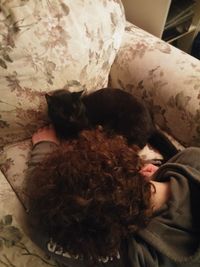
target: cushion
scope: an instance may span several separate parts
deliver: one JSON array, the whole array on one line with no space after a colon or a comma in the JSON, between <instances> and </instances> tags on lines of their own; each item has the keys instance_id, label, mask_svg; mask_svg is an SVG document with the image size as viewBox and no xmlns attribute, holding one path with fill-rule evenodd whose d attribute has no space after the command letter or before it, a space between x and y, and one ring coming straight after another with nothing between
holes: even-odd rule
<instances>
[{"instance_id":1,"label":"cushion","mask_svg":"<svg viewBox=\"0 0 200 267\"><path fill-rule=\"evenodd\" d=\"M44 93L56 89L67 88L74 91L77 91L83 88L89 91L106 86L111 65L119 48L125 24L124 13L120 0L79 0L75 1L65 0L55 1L23 0L2 0L0 6L0 91L0 146L9 143L23 140L31 136L35 129L47 123L46 108Z\"/></svg>"},{"instance_id":2,"label":"cushion","mask_svg":"<svg viewBox=\"0 0 200 267\"><path fill-rule=\"evenodd\" d=\"M16 194L21 203L24 207L25 209L26 198L26 194L23 189L24 181L26 174L28 159L29 161L30 151L32 146L31 139L26 140L5 146L3 150L0 154L0 169Z\"/></svg>"}]
</instances>

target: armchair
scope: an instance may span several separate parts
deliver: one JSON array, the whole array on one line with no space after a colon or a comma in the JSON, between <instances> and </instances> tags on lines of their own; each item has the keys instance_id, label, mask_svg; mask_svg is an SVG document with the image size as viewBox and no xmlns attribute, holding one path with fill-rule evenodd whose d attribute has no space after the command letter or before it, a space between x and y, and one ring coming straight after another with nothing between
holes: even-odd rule
<instances>
[{"instance_id":1,"label":"armchair","mask_svg":"<svg viewBox=\"0 0 200 267\"><path fill-rule=\"evenodd\" d=\"M119 87L130 92L145 101L154 114L156 122L166 133L170 135L183 146L200 145L200 62L194 58L135 26L125 21L123 7L120 0L79 0L75 1L65 0L58 1L36 0L1 0L0 5L0 137L0 249L0 265L21 267L20 266L36 267L59 266L57 262L49 258L29 239L26 227L23 222L23 215L26 204L23 187L29 155L31 148L31 136L35 130L48 123L44 93L60 88L66 88L77 91L84 87L88 92L107 86L108 80L112 87Z\"/></svg>"}]
</instances>

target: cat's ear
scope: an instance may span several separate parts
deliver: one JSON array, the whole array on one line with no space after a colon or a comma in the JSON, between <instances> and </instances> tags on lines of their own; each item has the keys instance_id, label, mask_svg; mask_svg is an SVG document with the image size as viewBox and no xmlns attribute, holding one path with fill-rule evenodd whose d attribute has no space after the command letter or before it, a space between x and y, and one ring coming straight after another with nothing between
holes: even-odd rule
<instances>
[{"instance_id":1,"label":"cat's ear","mask_svg":"<svg viewBox=\"0 0 200 267\"><path fill-rule=\"evenodd\" d=\"M76 100L80 99L80 98L84 92L86 90L82 90L78 92L72 92L72 97Z\"/></svg>"},{"instance_id":2,"label":"cat's ear","mask_svg":"<svg viewBox=\"0 0 200 267\"><path fill-rule=\"evenodd\" d=\"M50 104L51 103L51 99L52 97L48 94L46 92L45 96L47 104Z\"/></svg>"}]
</instances>

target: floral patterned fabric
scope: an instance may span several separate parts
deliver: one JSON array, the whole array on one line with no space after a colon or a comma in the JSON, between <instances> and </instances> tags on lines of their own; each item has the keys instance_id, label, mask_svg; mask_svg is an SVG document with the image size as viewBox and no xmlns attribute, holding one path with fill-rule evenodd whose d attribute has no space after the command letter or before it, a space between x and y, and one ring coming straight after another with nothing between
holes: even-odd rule
<instances>
[{"instance_id":1,"label":"floral patterned fabric","mask_svg":"<svg viewBox=\"0 0 200 267\"><path fill-rule=\"evenodd\" d=\"M57 1L49 0L0 0L0 104L0 145L21 140L30 137L34 130L40 126L45 124L47 120L44 93L53 90L63 88L68 88L75 91L83 88L89 91L98 88L106 86L109 72L117 51L120 45L125 23L123 9L120 0L77 0L73 1L67 0L61 0Z\"/></svg>"},{"instance_id":2,"label":"floral patterned fabric","mask_svg":"<svg viewBox=\"0 0 200 267\"><path fill-rule=\"evenodd\" d=\"M27 138L27 140L15 143L4 147L3 151L0 154L0 161L4 164L0 164L1 170L9 182L16 194L21 203L24 207L26 210L26 195L24 190L23 189L25 180L26 172L28 166L28 162L30 153L32 146L31 140Z\"/></svg>"},{"instance_id":3,"label":"floral patterned fabric","mask_svg":"<svg viewBox=\"0 0 200 267\"><path fill-rule=\"evenodd\" d=\"M34 130L48 122L44 93L64 87L74 90L85 88L89 91L106 86L109 73L111 86L120 87L143 99L147 102L155 116L156 122L184 145L200 145L200 62L159 39L128 23L124 34L124 21L123 8L119 0L61 0L57 1L45 0L0 0L0 126L0 168L3 174L0 171L0 266L19 267L32 267L60 266L43 255L42 251L33 244L26 233L21 214L24 210L26 202L23 187L31 145L30 138ZM146 146L141 155L145 158L161 158ZM176 145L181 149L181 145Z\"/></svg>"},{"instance_id":4,"label":"floral patterned fabric","mask_svg":"<svg viewBox=\"0 0 200 267\"><path fill-rule=\"evenodd\" d=\"M200 146L200 61L179 50L165 42L127 22L126 30L122 44L111 70L111 85L114 87L121 87L147 102L155 117L155 121L163 129L172 135L184 145L189 146L193 145Z\"/></svg>"}]
</instances>

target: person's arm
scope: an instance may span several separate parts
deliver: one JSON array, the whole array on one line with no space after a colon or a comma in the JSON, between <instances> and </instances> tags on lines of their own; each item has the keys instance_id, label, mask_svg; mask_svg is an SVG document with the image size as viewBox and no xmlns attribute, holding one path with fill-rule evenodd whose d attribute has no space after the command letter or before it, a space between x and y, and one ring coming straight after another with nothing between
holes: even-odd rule
<instances>
[{"instance_id":1,"label":"person's arm","mask_svg":"<svg viewBox=\"0 0 200 267\"><path fill-rule=\"evenodd\" d=\"M32 135L32 143L33 145L31 153L29 162L28 164L29 168L29 172L31 172L32 168L33 168L38 164L40 164L45 157L56 149L60 143L60 141L57 137L54 129L52 126L48 126L40 129Z\"/></svg>"},{"instance_id":2,"label":"person's arm","mask_svg":"<svg viewBox=\"0 0 200 267\"><path fill-rule=\"evenodd\" d=\"M33 134L32 139L33 146L34 146L39 143L42 142L50 142L54 143L58 145L60 144L60 140L57 138L54 128L51 125L38 129L38 131Z\"/></svg>"}]
</instances>

